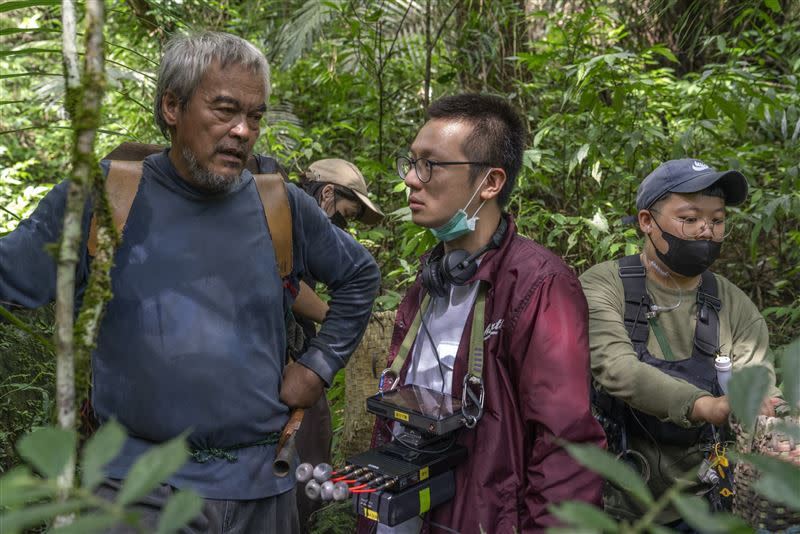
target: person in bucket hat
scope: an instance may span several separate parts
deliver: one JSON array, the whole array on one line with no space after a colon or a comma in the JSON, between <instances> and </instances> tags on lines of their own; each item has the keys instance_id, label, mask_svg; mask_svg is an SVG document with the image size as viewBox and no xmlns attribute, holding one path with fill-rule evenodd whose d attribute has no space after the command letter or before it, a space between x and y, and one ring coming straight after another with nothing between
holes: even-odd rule
<instances>
[{"instance_id":1,"label":"person in bucket hat","mask_svg":"<svg viewBox=\"0 0 800 534\"><path fill-rule=\"evenodd\" d=\"M319 160L312 163L307 170L301 183L305 191L315 199L334 224L342 228L346 227L347 220L357 220L370 225L377 224L384 216L383 212L372 202L368 196L367 185L362 173L356 165L343 159L332 158Z\"/></svg>"}]
</instances>

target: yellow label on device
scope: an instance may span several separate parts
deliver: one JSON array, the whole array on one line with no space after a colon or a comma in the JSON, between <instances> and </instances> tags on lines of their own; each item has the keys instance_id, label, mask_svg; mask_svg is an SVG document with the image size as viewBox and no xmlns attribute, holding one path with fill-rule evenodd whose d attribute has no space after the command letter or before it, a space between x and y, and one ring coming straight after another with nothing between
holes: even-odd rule
<instances>
[{"instance_id":1,"label":"yellow label on device","mask_svg":"<svg viewBox=\"0 0 800 534\"><path fill-rule=\"evenodd\" d=\"M408 422L409 420L409 415L406 413L399 411L395 411L394 414L395 419L396 419Z\"/></svg>"},{"instance_id":2,"label":"yellow label on device","mask_svg":"<svg viewBox=\"0 0 800 534\"><path fill-rule=\"evenodd\" d=\"M420 514L427 512L430 508L430 487L427 487L419 492Z\"/></svg>"},{"instance_id":3,"label":"yellow label on device","mask_svg":"<svg viewBox=\"0 0 800 534\"><path fill-rule=\"evenodd\" d=\"M422 468L419 473L419 480L422 481L426 480L429 476L429 467L425 466L427 467Z\"/></svg>"},{"instance_id":4,"label":"yellow label on device","mask_svg":"<svg viewBox=\"0 0 800 534\"><path fill-rule=\"evenodd\" d=\"M375 521L379 520L378 519L378 515L376 511L368 508L364 508L364 514L366 518Z\"/></svg>"}]
</instances>

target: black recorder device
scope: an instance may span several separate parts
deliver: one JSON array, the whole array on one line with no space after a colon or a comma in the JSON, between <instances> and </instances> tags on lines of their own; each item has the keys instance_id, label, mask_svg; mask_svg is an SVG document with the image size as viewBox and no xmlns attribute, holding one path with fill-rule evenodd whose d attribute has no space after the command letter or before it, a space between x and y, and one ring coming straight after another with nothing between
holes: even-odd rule
<instances>
[{"instance_id":1,"label":"black recorder device","mask_svg":"<svg viewBox=\"0 0 800 534\"><path fill-rule=\"evenodd\" d=\"M464 427L466 420L461 409L461 400L438 391L415 385L406 385L369 397L366 402L367 411L402 424L394 426L393 441L380 447L371 449L347 459L347 467L368 480L370 490L354 494L353 504L356 514L389 526L395 526L451 499L455 493L455 480L453 469L467 458L467 450L456 443L456 431Z\"/></svg>"}]
</instances>

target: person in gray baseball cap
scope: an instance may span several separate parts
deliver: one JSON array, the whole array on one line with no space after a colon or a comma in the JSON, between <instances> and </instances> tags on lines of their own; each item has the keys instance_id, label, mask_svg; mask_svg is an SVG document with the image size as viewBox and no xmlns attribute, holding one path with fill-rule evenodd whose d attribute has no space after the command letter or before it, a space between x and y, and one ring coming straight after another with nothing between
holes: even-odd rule
<instances>
[{"instance_id":1,"label":"person in gray baseball cap","mask_svg":"<svg viewBox=\"0 0 800 534\"><path fill-rule=\"evenodd\" d=\"M713 510L727 509L731 503L730 471L726 477L712 476L700 464L716 460L714 451L724 451L730 406L726 387L731 371L754 364L767 367L771 382L769 396L763 400L761 414L774 416L774 407L781 402L767 354L769 343L766 323L753 302L729 280L709 270L719 256L723 242L732 233L726 208L744 203L749 189L745 176L737 170L718 171L698 159L679 159L662 163L641 182L636 199L638 225L645 237L641 253L595 265L580 277L589 307L589 337L594 390L593 406L607 433L609 449L638 469L657 499L683 474L692 470L699 474L691 491L705 494ZM623 493L609 486L604 495L606 511L619 518L634 520L645 511ZM693 532L673 509L666 509L657 521L682 532Z\"/></svg>"}]
</instances>

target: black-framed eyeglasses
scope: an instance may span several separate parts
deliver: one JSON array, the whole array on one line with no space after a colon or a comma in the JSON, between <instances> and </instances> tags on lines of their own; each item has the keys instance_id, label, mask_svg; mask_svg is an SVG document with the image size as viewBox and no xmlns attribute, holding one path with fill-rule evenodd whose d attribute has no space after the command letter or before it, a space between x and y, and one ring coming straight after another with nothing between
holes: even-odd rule
<instances>
[{"instance_id":1,"label":"black-framed eyeglasses","mask_svg":"<svg viewBox=\"0 0 800 534\"><path fill-rule=\"evenodd\" d=\"M432 171L434 166L469 165L480 165L490 167L494 165L487 162L465 161L438 161L425 158L412 158L405 156L398 156L396 159L396 169L401 179L405 179L405 177L411 169L413 167L419 180L424 183L430 182Z\"/></svg>"}]
</instances>

